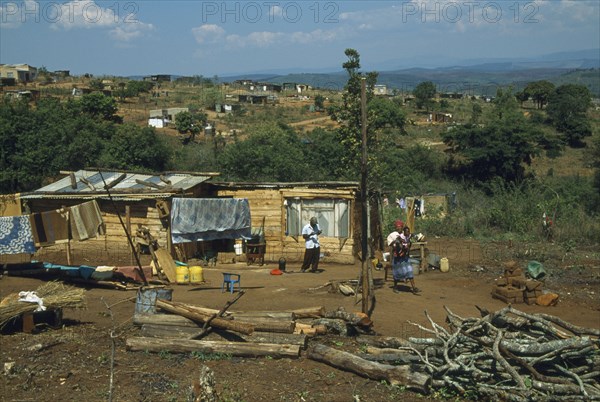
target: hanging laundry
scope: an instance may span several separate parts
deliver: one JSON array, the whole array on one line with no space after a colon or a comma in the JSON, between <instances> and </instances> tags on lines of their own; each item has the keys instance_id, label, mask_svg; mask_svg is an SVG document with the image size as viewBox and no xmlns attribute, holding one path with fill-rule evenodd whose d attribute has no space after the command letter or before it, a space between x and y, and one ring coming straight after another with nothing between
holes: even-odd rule
<instances>
[{"instance_id":1,"label":"hanging laundry","mask_svg":"<svg viewBox=\"0 0 600 402\"><path fill-rule=\"evenodd\" d=\"M31 227L29 216L25 215L20 216L0 217L0 254L18 254L22 253L29 254L34 254L36 250L35 249Z\"/></svg>"},{"instance_id":2,"label":"hanging laundry","mask_svg":"<svg viewBox=\"0 0 600 402\"><path fill-rule=\"evenodd\" d=\"M421 215L421 200L419 199L415 199L414 202L414 214L416 217L420 217Z\"/></svg>"},{"instance_id":3,"label":"hanging laundry","mask_svg":"<svg viewBox=\"0 0 600 402\"><path fill-rule=\"evenodd\" d=\"M54 244L68 241L69 237L68 216L68 212L62 208L58 210L50 211L39 213L34 213L30 215L31 228L35 245L36 247L49 246Z\"/></svg>"},{"instance_id":4,"label":"hanging laundry","mask_svg":"<svg viewBox=\"0 0 600 402\"><path fill-rule=\"evenodd\" d=\"M76 240L86 240L105 233L105 228L103 219L98 205L95 199L88 202L74 206L69 208L70 214L70 223L72 235L72 238Z\"/></svg>"}]
</instances>

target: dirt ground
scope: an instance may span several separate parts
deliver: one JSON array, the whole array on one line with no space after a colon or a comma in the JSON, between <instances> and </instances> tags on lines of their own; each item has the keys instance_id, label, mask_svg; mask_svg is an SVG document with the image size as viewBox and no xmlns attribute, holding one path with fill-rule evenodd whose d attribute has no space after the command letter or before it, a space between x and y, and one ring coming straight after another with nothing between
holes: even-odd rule
<instances>
[{"instance_id":1,"label":"dirt ground","mask_svg":"<svg viewBox=\"0 0 600 402\"><path fill-rule=\"evenodd\" d=\"M86 288L87 309L81 310L65 310L63 327L55 330L40 324L32 334L17 332L0 335L0 401L108 401L111 352L110 330L116 327L116 340L113 401L188 401L190 386L203 364L213 369L220 401L348 401L425 400L442 399L444 395L419 396L399 387L363 378L308 359L237 358L191 354L129 352L125 348L125 339L139 334L139 329L132 324L136 293L132 291ZM491 298L490 291L503 271L503 262L515 258L522 267L534 256L544 256L544 266L547 273L544 288L560 295L560 303L553 307L520 304L515 306L524 312L553 314L579 326L600 328L600 256L594 248L565 252L555 245L482 244L472 241L432 239L427 246L430 251L449 258L451 271L444 273L434 270L416 275L416 284L423 291L416 296L409 292L392 293L392 281L384 281L384 271L374 271L376 303L372 316L374 333L394 337L426 336L408 321L428 326L424 310L437 322L443 325L446 315L443 306L464 317L479 316L475 305L494 311L506 306L503 302ZM321 262L322 273L298 273L299 265L287 263L285 275L277 276L269 275L278 263L268 263L263 266L218 262L215 267L204 267L205 284L194 286L173 286L173 300L218 309L233 298L231 294L221 292L222 272L241 273L241 286L246 292L231 309L243 311L260 310L279 311L317 306L332 310L343 307L348 311L360 311L361 304L354 298L316 288L331 280L357 279L360 263L354 266L330 264L325 260ZM0 281L0 298L14 292L35 289L43 283L40 279L4 275ZM327 335L313 338L309 341L358 351L360 347L353 338ZM129 265L129 259L106 255L105 260L96 257L95 264ZM65 263L61 253L40 256L52 263ZM83 255L75 264L92 264ZM113 321L104 302L112 307Z\"/></svg>"}]
</instances>

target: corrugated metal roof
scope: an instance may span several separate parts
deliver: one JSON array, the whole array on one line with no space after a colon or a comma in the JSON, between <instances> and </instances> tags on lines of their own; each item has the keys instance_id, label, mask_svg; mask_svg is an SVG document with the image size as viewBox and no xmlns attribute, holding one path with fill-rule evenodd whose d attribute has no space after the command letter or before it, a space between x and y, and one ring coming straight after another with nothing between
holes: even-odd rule
<instances>
[{"instance_id":1,"label":"corrugated metal roof","mask_svg":"<svg viewBox=\"0 0 600 402\"><path fill-rule=\"evenodd\" d=\"M133 199L146 198L164 198L190 189L211 178L211 176L176 173L165 173L162 177L157 175L134 173L125 173L125 178L109 189L112 196L120 199L129 198ZM76 185L75 189L71 185L71 178L68 176L23 196L24 199L45 198L102 198L106 196L105 183L108 187L121 176L123 172L105 172L86 170L81 170L74 173ZM140 183L140 181L157 185L163 188L154 188Z\"/></svg>"}]
</instances>

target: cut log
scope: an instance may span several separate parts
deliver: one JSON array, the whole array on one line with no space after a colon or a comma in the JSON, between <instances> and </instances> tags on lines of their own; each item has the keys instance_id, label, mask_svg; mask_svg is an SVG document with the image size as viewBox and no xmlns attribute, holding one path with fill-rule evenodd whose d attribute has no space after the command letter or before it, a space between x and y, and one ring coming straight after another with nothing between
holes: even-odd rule
<instances>
[{"instance_id":1,"label":"cut log","mask_svg":"<svg viewBox=\"0 0 600 402\"><path fill-rule=\"evenodd\" d=\"M141 328L141 335L144 337L162 338L181 339L188 339L192 335L198 333L199 328L197 326L193 327L184 326L168 325L164 325L144 324Z\"/></svg>"},{"instance_id":2,"label":"cut log","mask_svg":"<svg viewBox=\"0 0 600 402\"><path fill-rule=\"evenodd\" d=\"M364 344L381 348L391 348L410 347L414 346L412 343L404 339L395 337L371 336L360 336L355 339L360 344Z\"/></svg>"},{"instance_id":3,"label":"cut log","mask_svg":"<svg viewBox=\"0 0 600 402\"><path fill-rule=\"evenodd\" d=\"M325 318L342 319L347 322L353 325L358 325L367 327L372 325L373 323L367 314L359 312L352 312L348 313L342 309L338 309L338 310L330 312L326 312L324 316Z\"/></svg>"},{"instance_id":4,"label":"cut log","mask_svg":"<svg viewBox=\"0 0 600 402\"><path fill-rule=\"evenodd\" d=\"M323 317L325 313L325 308L321 306L319 307L314 307L292 310L292 312L296 318L316 318Z\"/></svg>"},{"instance_id":5,"label":"cut log","mask_svg":"<svg viewBox=\"0 0 600 402\"><path fill-rule=\"evenodd\" d=\"M217 317L205 315L182 303L170 302L163 300L157 299L156 306L164 310L174 314L177 314L192 320L203 323L211 319L210 326L229 330L246 334L251 334L254 330L254 326L250 323L234 320L229 320Z\"/></svg>"},{"instance_id":6,"label":"cut log","mask_svg":"<svg viewBox=\"0 0 600 402\"><path fill-rule=\"evenodd\" d=\"M269 343L274 344L287 344L298 345L304 348L307 343L307 335L288 334L268 332L260 332L254 331L251 335L237 334L220 330L204 339L211 340L220 340L224 339L229 341L236 342ZM141 333L143 337L165 338L174 339L189 339L189 337L198 333L198 327L166 325L144 324L141 328Z\"/></svg>"},{"instance_id":7,"label":"cut log","mask_svg":"<svg viewBox=\"0 0 600 402\"><path fill-rule=\"evenodd\" d=\"M384 380L393 385L403 385L411 390L427 394L429 390L431 379L428 375L415 371L409 366L395 366L377 363L368 361L350 353L342 351L320 344L317 344L310 347L307 353L307 357L313 360L322 362L337 368L355 373L361 376L378 381Z\"/></svg>"},{"instance_id":8,"label":"cut log","mask_svg":"<svg viewBox=\"0 0 600 402\"><path fill-rule=\"evenodd\" d=\"M260 332L256 331L251 334L253 335L234 334L230 332L218 330L220 331L214 331L214 333L209 340L220 340L224 339L230 341L243 341L255 343L280 344L284 344L297 345L303 348L307 347L307 336L300 334L289 334L266 332Z\"/></svg>"},{"instance_id":9,"label":"cut log","mask_svg":"<svg viewBox=\"0 0 600 402\"><path fill-rule=\"evenodd\" d=\"M257 319L253 319L250 317L246 317L247 321L251 322L251 323L256 331L282 333L293 334L295 326L295 321L280 321Z\"/></svg>"},{"instance_id":10,"label":"cut log","mask_svg":"<svg viewBox=\"0 0 600 402\"><path fill-rule=\"evenodd\" d=\"M293 312L281 312L259 311L230 311L231 315L235 318L242 318L251 321L255 319L268 320L294 321L297 318Z\"/></svg>"},{"instance_id":11,"label":"cut log","mask_svg":"<svg viewBox=\"0 0 600 402\"><path fill-rule=\"evenodd\" d=\"M171 314L151 314L153 315L136 314L133 318L134 325L142 326L146 324L159 326L182 326L194 328L196 332L198 329L198 324L194 321L179 315Z\"/></svg>"},{"instance_id":12,"label":"cut log","mask_svg":"<svg viewBox=\"0 0 600 402\"><path fill-rule=\"evenodd\" d=\"M326 334L327 332L327 327L324 325L316 325L301 323L296 322L294 332L296 334L304 334L309 335Z\"/></svg>"},{"instance_id":13,"label":"cut log","mask_svg":"<svg viewBox=\"0 0 600 402\"><path fill-rule=\"evenodd\" d=\"M299 357L300 349L299 345L282 345L259 343L224 342L181 339L173 340L157 338L134 337L126 339L126 346L129 351L140 351L159 352L164 351L172 353L182 353L197 352L209 354L224 354L239 357L262 357L267 356L275 358L295 358Z\"/></svg>"}]
</instances>

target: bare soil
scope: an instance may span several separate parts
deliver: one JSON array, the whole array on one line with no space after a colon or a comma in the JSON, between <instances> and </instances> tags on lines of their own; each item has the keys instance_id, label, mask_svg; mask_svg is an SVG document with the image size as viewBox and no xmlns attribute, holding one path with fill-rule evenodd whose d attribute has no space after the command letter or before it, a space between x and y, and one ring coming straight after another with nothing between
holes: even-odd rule
<instances>
[{"instance_id":1,"label":"bare soil","mask_svg":"<svg viewBox=\"0 0 600 402\"><path fill-rule=\"evenodd\" d=\"M64 310L64 325L56 330L40 324L32 334L10 332L0 336L0 401L108 401L111 355L111 330L116 332L113 401L188 401L192 380L198 375L200 364L206 365L214 371L220 401L343 401L430 400L443 398L441 394L423 397L397 387L370 380L306 359L237 358L191 354L129 352L125 348L125 339L139 334L139 329L132 325L136 292L97 288L86 288L87 308L83 310ZM546 272L545 289L560 294L560 303L553 307L520 304L515 306L524 312L553 314L579 326L600 328L600 259L597 251L581 249L576 252L552 254L557 245L528 245L494 244L482 245L478 242L433 238L428 245L429 250L449 257L451 270L445 274L433 269L416 276L416 284L423 291L416 296L409 292L392 293L391 281L384 282L384 271L374 271L376 304L372 318L376 334L398 337L426 336L408 321L428 326L424 310L437 322L443 325L446 315L443 306L462 316L479 316L475 305L494 311L506 306L503 302L491 298L490 291L503 272L503 262L521 255L517 262L524 268L531 254L543 255ZM241 273L241 286L247 292L231 309L240 311L261 310L278 311L316 306L332 310L343 307L348 311L360 311L361 304L354 298L316 288L331 280L357 279L360 266L334 265L325 260L321 263L322 273L298 273L299 265L287 263L286 274L279 276L269 275L278 265L272 262L262 266L220 262L214 267L204 267L205 284L194 286L173 286L173 300L219 309L233 296L221 291L222 272ZM0 281L0 298L14 292L35 289L43 283L41 279L4 275ZM360 347L353 338L328 335L314 338L310 341L358 352ZM83 256L74 263L130 265L129 256L108 255L91 261ZM47 253L42 256L46 261L65 264L63 253ZM9 371L6 364L15 363Z\"/></svg>"}]
</instances>

